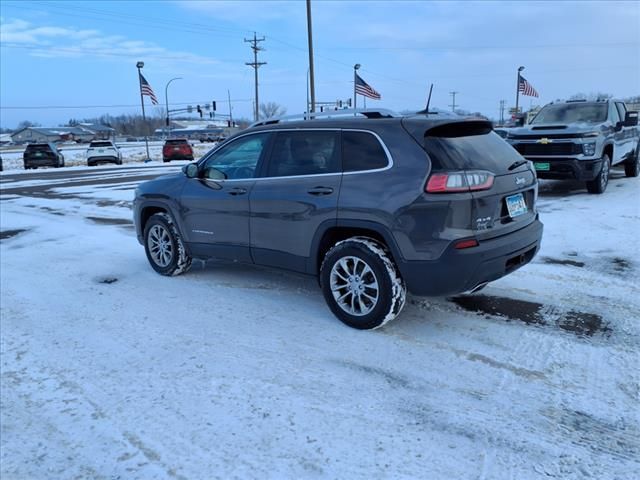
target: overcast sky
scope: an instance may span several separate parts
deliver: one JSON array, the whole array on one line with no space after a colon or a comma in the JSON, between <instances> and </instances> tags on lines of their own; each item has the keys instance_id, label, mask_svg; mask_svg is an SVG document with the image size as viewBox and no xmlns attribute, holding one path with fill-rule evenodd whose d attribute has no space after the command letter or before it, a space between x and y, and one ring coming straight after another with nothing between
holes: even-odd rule
<instances>
[{"instance_id":1,"label":"overcast sky","mask_svg":"<svg viewBox=\"0 0 640 480\"><path fill-rule=\"evenodd\" d=\"M230 90L235 117L251 117L253 93L253 69L244 63L254 59L246 39L256 33L265 37L259 59L268 63L260 68L260 101L272 101L284 105L290 114L304 111L306 100L306 78L308 63L305 1L217 2L212 1L152 2L99 1L85 2L1 1L0 6L0 126L13 128L22 120L32 120L47 126L106 113L112 114L141 112L135 61L145 61L144 74L164 106L166 81L182 76L169 87L170 104L195 104L216 100L220 113L228 113L227 94ZM498 118L501 98L511 107L515 103L516 69L523 64L523 74L541 95L539 99L524 98L524 106L542 104L580 92L606 92L622 97L640 94L640 1L445 2L312 1L317 101L345 99L353 95L353 64L361 63L360 75L383 96L380 101L369 100L367 105L398 110L423 108L429 83L435 83L432 105L450 109L452 90L460 108Z\"/></svg>"}]
</instances>

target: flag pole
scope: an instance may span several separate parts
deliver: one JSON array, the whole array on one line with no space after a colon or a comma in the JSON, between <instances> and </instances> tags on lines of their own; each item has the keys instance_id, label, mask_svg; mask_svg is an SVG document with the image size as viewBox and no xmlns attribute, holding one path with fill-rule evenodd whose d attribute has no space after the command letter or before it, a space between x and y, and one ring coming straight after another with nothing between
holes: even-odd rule
<instances>
[{"instance_id":1,"label":"flag pole","mask_svg":"<svg viewBox=\"0 0 640 480\"><path fill-rule=\"evenodd\" d=\"M519 90L521 74L519 73L525 68L524 66L520 66L517 71L517 81L516 94L515 115L517 116L519 113Z\"/></svg>"},{"instance_id":2,"label":"flag pole","mask_svg":"<svg viewBox=\"0 0 640 480\"><path fill-rule=\"evenodd\" d=\"M354 112L357 108L357 98L356 87L357 83L356 79L357 75L357 70L362 66L359 64L355 64L353 68L354 68L354 89L353 102L353 106ZM355 111L354 113L354 117L356 115Z\"/></svg>"},{"instance_id":3,"label":"flag pole","mask_svg":"<svg viewBox=\"0 0 640 480\"><path fill-rule=\"evenodd\" d=\"M140 61L136 65L138 72L139 85L141 102L143 119L143 124L145 131L144 130L145 135L146 159L143 161L146 163L151 161L149 152L148 139L146 129L147 126L146 121L145 109L144 104L142 88L141 75L141 70L144 66L144 62Z\"/></svg>"}]
</instances>

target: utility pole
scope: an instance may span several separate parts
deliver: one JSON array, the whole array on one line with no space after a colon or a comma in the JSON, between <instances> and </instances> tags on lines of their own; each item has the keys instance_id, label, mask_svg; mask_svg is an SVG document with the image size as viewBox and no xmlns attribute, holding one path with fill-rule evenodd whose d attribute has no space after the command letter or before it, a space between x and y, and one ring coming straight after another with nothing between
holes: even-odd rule
<instances>
[{"instance_id":1,"label":"utility pole","mask_svg":"<svg viewBox=\"0 0 640 480\"><path fill-rule=\"evenodd\" d=\"M259 113L258 80L258 68L261 66L266 64L266 62L258 62L257 56L259 51L265 50L257 44L265 40L265 37L259 38L256 37L255 31L253 39L244 39L245 42L251 43L251 48L254 53L254 62L246 62L245 64L254 68L255 80L254 79L255 87L255 106L254 117L255 121L258 121Z\"/></svg>"},{"instance_id":2,"label":"utility pole","mask_svg":"<svg viewBox=\"0 0 640 480\"><path fill-rule=\"evenodd\" d=\"M309 73L310 103L310 111L311 113L315 112L315 98L314 75L313 46L312 35L311 5L310 0L306 0L307 19L308 35L309 68Z\"/></svg>"},{"instance_id":3,"label":"utility pole","mask_svg":"<svg viewBox=\"0 0 640 480\"><path fill-rule=\"evenodd\" d=\"M232 114L232 108L231 103L230 90L228 90L228 95L229 113L230 123L230 127L232 127L234 126Z\"/></svg>"},{"instance_id":4,"label":"utility pole","mask_svg":"<svg viewBox=\"0 0 640 480\"><path fill-rule=\"evenodd\" d=\"M454 91L449 92L449 93L452 97L452 104L448 105L452 107L452 110L455 114L455 110L458 105L455 102L455 96L460 92Z\"/></svg>"},{"instance_id":5,"label":"utility pole","mask_svg":"<svg viewBox=\"0 0 640 480\"><path fill-rule=\"evenodd\" d=\"M506 100L500 100L500 124L503 125L504 123L504 114Z\"/></svg>"},{"instance_id":6,"label":"utility pole","mask_svg":"<svg viewBox=\"0 0 640 480\"><path fill-rule=\"evenodd\" d=\"M519 97L521 78L521 74L520 72L525 68L524 66L520 66L517 71L517 81L516 94L515 115L517 116L519 113Z\"/></svg>"}]
</instances>

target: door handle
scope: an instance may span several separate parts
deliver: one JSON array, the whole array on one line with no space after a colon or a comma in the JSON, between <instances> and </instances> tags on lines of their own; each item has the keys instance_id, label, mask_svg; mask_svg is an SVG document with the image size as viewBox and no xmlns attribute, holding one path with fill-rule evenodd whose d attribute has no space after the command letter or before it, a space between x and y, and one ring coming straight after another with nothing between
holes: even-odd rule
<instances>
[{"instance_id":1,"label":"door handle","mask_svg":"<svg viewBox=\"0 0 640 480\"><path fill-rule=\"evenodd\" d=\"M234 196L238 195L242 195L247 193L247 190L244 188L240 187L236 187L227 192L231 195L235 195Z\"/></svg>"},{"instance_id":2,"label":"door handle","mask_svg":"<svg viewBox=\"0 0 640 480\"><path fill-rule=\"evenodd\" d=\"M332 193L333 193L333 188L329 187L315 187L307 191L310 195L319 196L328 195Z\"/></svg>"}]
</instances>

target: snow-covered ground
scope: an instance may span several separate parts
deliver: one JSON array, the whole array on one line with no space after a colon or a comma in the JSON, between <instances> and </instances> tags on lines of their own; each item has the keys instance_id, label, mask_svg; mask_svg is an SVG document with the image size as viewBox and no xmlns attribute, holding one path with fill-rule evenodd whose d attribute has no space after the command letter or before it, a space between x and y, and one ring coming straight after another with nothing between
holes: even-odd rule
<instances>
[{"instance_id":1,"label":"snow-covered ground","mask_svg":"<svg viewBox=\"0 0 640 480\"><path fill-rule=\"evenodd\" d=\"M123 164L143 162L146 157L146 147L144 142L118 144L118 147L122 154ZM87 161L86 153L89 145L79 146L62 146L60 149L64 156L66 166L70 167L87 166ZM24 147L0 150L0 154L3 162L3 169L6 171L17 170L24 170L23 165L23 157ZM149 142L149 155L152 160L162 161L162 148L165 142L159 141ZM215 146L215 143L201 143L197 141L190 141L194 151L194 158L198 158Z\"/></svg>"},{"instance_id":2,"label":"snow-covered ground","mask_svg":"<svg viewBox=\"0 0 640 480\"><path fill-rule=\"evenodd\" d=\"M542 186L539 207L545 227L542 250L533 263L472 296L453 299L411 298L401 317L378 331L363 332L350 329L331 316L314 279L248 266L212 262L180 277L166 278L153 273L132 230L129 202L135 185L125 176L116 184L88 187L54 185L61 198L3 196L0 201L1 311L1 392L0 473L3 479L297 478L482 479L622 479L640 478L640 300L638 242L640 231L640 179L627 179L616 169L606 194L589 196L580 185L549 181Z\"/></svg>"}]
</instances>

